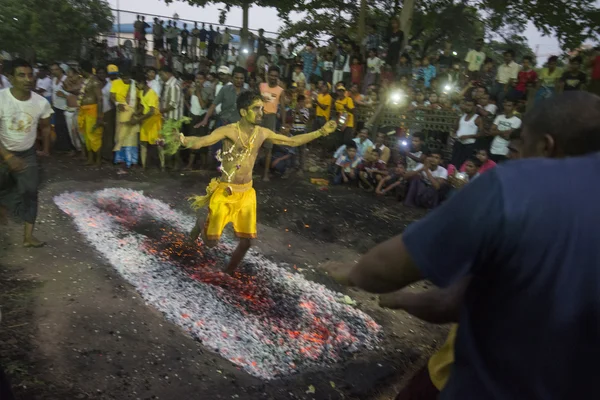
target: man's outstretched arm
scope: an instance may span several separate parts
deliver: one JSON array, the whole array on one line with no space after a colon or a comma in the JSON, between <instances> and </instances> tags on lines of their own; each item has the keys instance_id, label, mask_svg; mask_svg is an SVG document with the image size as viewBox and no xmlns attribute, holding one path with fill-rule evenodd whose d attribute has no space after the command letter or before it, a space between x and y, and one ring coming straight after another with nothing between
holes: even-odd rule
<instances>
[{"instance_id":1,"label":"man's outstretched arm","mask_svg":"<svg viewBox=\"0 0 600 400\"><path fill-rule=\"evenodd\" d=\"M327 136L333 132L337 129L337 123L334 121L329 121L320 129L316 131L309 133L290 137L283 135L277 134L271 131L269 133L267 140L271 140L273 144L293 147L297 147L305 144L320 137Z\"/></svg>"},{"instance_id":2,"label":"man's outstretched arm","mask_svg":"<svg viewBox=\"0 0 600 400\"><path fill-rule=\"evenodd\" d=\"M199 149L203 147L207 147L217 143L227 137L226 132L228 130L222 128L214 130L210 135L199 137L187 137L180 133L180 141L182 145L186 148L191 149Z\"/></svg>"}]
</instances>

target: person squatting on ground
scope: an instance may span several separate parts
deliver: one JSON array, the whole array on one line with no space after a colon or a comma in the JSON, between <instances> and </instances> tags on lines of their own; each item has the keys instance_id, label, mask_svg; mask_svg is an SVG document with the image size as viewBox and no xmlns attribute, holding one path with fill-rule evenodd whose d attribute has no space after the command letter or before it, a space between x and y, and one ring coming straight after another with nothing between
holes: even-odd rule
<instances>
[{"instance_id":1,"label":"person squatting on ground","mask_svg":"<svg viewBox=\"0 0 600 400\"><path fill-rule=\"evenodd\" d=\"M225 271L229 274L233 273L251 246L251 239L257 238L256 218L256 193L252 186L252 172L260 148L266 140L271 140L275 145L300 146L320 137L329 135L337 129L336 121L330 121L322 128L314 132L291 137L281 135L260 126L263 116L264 103L259 93L248 91L240 94L237 100L237 106L241 119L238 123L226 125L203 137L187 137L181 134L181 143L185 148L198 149L223 141L222 149L219 155L222 176L218 179L213 179L208 186L206 196L195 196L192 207L197 210L208 205L209 212L203 227L199 219L191 233L191 239L195 242L201 234L205 244L210 247L215 246L218 242L226 225L231 222L236 235L240 240Z\"/></svg>"},{"instance_id":2,"label":"person squatting on ground","mask_svg":"<svg viewBox=\"0 0 600 400\"><path fill-rule=\"evenodd\" d=\"M39 182L37 158L35 144L38 127L42 130L43 144L43 150L39 155L44 156L49 155L51 129L50 118L53 113L52 107L45 98L32 91L35 83L33 69L29 63L21 59L12 60L8 73L13 88L0 91L0 223L6 210L25 223L23 247L41 247L45 244L33 236L33 231L38 209L38 188Z\"/></svg>"}]
</instances>

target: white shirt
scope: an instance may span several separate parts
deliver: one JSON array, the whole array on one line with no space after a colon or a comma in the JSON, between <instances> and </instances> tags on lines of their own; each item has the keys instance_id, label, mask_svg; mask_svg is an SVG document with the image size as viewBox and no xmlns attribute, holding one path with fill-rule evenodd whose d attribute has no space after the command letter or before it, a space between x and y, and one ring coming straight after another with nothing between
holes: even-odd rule
<instances>
[{"instance_id":1,"label":"white shirt","mask_svg":"<svg viewBox=\"0 0 600 400\"><path fill-rule=\"evenodd\" d=\"M63 83L66 79L66 75L63 75L60 81L56 78L52 78L52 105L56 108L62 110L67 110L67 102L66 98L58 97L57 94L59 92L67 93L63 88Z\"/></svg>"},{"instance_id":2,"label":"white shirt","mask_svg":"<svg viewBox=\"0 0 600 400\"><path fill-rule=\"evenodd\" d=\"M497 111L497 107L495 104L489 103L489 104L482 108L486 111L494 115L495 115ZM483 107L480 105L478 105L478 107Z\"/></svg>"},{"instance_id":3,"label":"white shirt","mask_svg":"<svg viewBox=\"0 0 600 400\"><path fill-rule=\"evenodd\" d=\"M12 85L6 76L0 74L0 89L12 88Z\"/></svg>"},{"instance_id":4,"label":"white shirt","mask_svg":"<svg viewBox=\"0 0 600 400\"><path fill-rule=\"evenodd\" d=\"M157 94L159 98L161 97L162 89L162 83L158 75L159 74L157 74L154 80L148 81L148 86Z\"/></svg>"},{"instance_id":5,"label":"white shirt","mask_svg":"<svg viewBox=\"0 0 600 400\"><path fill-rule=\"evenodd\" d=\"M110 81L107 77L106 81L107 81L106 85L102 88L103 104L103 112L105 113L113 109L113 105L111 101L110 100L110 92L112 85L112 81Z\"/></svg>"},{"instance_id":6,"label":"white shirt","mask_svg":"<svg viewBox=\"0 0 600 400\"><path fill-rule=\"evenodd\" d=\"M447 170L443 167L442 166L438 166L435 171L430 171L432 176L435 178L440 178L446 180L447 180L448 174ZM427 175L425 171L421 171L421 175L423 179L427 180ZM424 167L424 165L420 163L416 166L415 170L418 170Z\"/></svg>"},{"instance_id":7,"label":"white shirt","mask_svg":"<svg viewBox=\"0 0 600 400\"><path fill-rule=\"evenodd\" d=\"M499 83L503 84L507 84L510 79L516 80L521 67L513 61L508 65L505 64L507 63L503 63L498 67L496 79Z\"/></svg>"},{"instance_id":8,"label":"white shirt","mask_svg":"<svg viewBox=\"0 0 600 400\"><path fill-rule=\"evenodd\" d=\"M36 90L43 90L43 92L39 94L46 98L51 96L52 94L52 80L50 77L46 77L42 79L37 79L36 86Z\"/></svg>"},{"instance_id":9,"label":"white shirt","mask_svg":"<svg viewBox=\"0 0 600 400\"><path fill-rule=\"evenodd\" d=\"M478 132L478 127L475 123L478 117L477 115L472 115L468 121L466 120L467 114L464 114L459 121L459 125L458 129L456 133L458 139L461 143L466 145L475 143L475 138L467 139L461 139L462 136L472 135L476 135Z\"/></svg>"},{"instance_id":10,"label":"white shirt","mask_svg":"<svg viewBox=\"0 0 600 400\"><path fill-rule=\"evenodd\" d=\"M39 120L48 118L54 113L47 99L32 91L30 100L23 101L17 100L12 94L10 89L0 90L0 141L7 150L14 151L25 151L30 149L34 146L37 135L37 129Z\"/></svg>"},{"instance_id":11,"label":"white shirt","mask_svg":"<svg viewBox=\"0 0 600 400\"><path fill-rule=\"evenodd\" d=\"M376 57L372 58L368 58L367 61L367 66L369 71L373 73L378 74L381 72L381 68L384 63L383 62L380 58Z\"/></svg>"},{"instance_id":12,"label":"white shirt","mask_svg":"<svg viewBox=\"0 0 600 400\"><path fill-rule=\"evenodd\" d=\"M358 156L362 158L366 153L368 149L374 147L373 143L369 138L365 139L365 141L361 143L360 138L357 138L359 137L351 139L356 143L357 148L357 152Z\"/></svg>"},{"instance_id":13,"label":"white shirt","mask_svg":"<svg viewBox=\"0 0 600 400\"><path fill-rule=\"evenodd\" d=\"M219 81L216 86L215 89L215 98L219 93L221 89L225 86L221 81ZM215 109L215 113L218 115L221 113L222 109L222 108L221 104L218 104ZM226 84L229 85L233 83L229 82Z\"/></svg>"},{"instance_id":14,"label":"white shirt","mask_svg":"<svg viewBox=\"0 0 600 400\"><path fill-rule=\"evenodd\" d=\"M407 171L417 171L418 167L423 165L414 160L410 157L406 156ZM420 151L416 151L418 152L412 152L408 153L410 154L417 158L421 158L424 152Z\"/></svg>"},{"instance_id":15,"label":"white shirt","mask_svg":"<svg viewBox=\"0 0 600 400\"><path fill-rule=\"evenodd\" d=\"M350 63L350 56L348 55L346 59L345 66L344 64L343 71L344 73L348 73L351 72Z\"/></svg>"},{"instance_id":16,"label":"white shirt","mask_svg":"<svg viewBox=\"0 0 600 400\"><path fill-rule=\"evenodd\" d=\"M499 131L502 132L521 127L521 120L517 116L513 116L507 119L505 115L498 115L494 121L494 125L496 125ZM497 155L508 155L509 149L508 151L509 140L504 139L502 136L498 135L493 139L490 149L490 153Z\"/></svg>"}]
</instances>

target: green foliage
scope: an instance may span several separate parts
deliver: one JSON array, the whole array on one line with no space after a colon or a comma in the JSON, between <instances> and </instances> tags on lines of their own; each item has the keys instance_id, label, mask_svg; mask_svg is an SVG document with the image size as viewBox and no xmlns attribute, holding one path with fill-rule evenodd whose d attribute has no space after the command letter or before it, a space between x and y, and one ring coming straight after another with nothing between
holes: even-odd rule
<instances>
[{"instance_id":1,"label":"green foliage","mask_svg":"<svg viewBox=\"0 0 600 400\"><path fill-rule=\"evenodd\" d=\"M0 49L26 57L41 60L65 59L78 56L83 43L89 39L94 38L100 33L109 31L112 27L113 17L108 3L104 0L0 0Z\"/></svg>"},{"instance_id":2,"label":"green foliage","mask_svg":"<svg viewBox=\"0 0 600 400\"><path fill-rule=\"evenodd\" d=\"M527 43L526 38L522 36L514 34L514 35L505 38L503 42L492 40L486 44L486 54L495 60L497 64L503 62L503 53L507 50L513 50L515 53L515 61L520 62L524 56L531 56L535 64L536 58L534 53Z\"/></svg>"},{"instance_id":3,"label":"green foliage","mask_svg":"<svg viewBox=\"0 0 600 400\"><path fill-rule=\"evenodd\" d=\"M159 145L163 145L165 154L169 155L173 155L179 150L180 146L180 132L183 125L191 122L191 118L187 117L184 117L178 120L166 120L163 124L160 134L163 140L163 141L158 140Z\"/></svg>"}]
</instances>

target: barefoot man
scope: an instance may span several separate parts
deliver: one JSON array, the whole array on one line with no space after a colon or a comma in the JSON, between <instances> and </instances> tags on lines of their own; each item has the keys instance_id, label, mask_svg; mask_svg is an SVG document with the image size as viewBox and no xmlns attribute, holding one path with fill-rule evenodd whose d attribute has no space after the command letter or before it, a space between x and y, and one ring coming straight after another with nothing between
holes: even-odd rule
<instances>
[{"instance_id":1,"label":"barefoot man","mask_svg":"<svg viewBox=\"0 0 600 400\"><path fill-rule=\"evenodd\" d=\"M38 169L35 144L37 134L38 124L43 135L43 151L38 153L47 157L50 145L50 118L53 113L52 107L45 98L32 91L35 83L33 69L29 63L24 60L15 59L9 69L9 77L13 88L0 91L0 218L6 210L25 223L23 247L40 247L45 244L32 236L38 208Z\"/></svg>"},{"instance_id":2,"label":"barefoot man","mask_svg":"<svg viewBox=\"0 0 600 400\"><path fill-rule=\"evenodd\" d=\"M102 87L104 86L94 74L92 64L88 61L84 61L80 64L84 80L78 100L80 107L79 109L78 122L80 133L84 136L87 153L87 165L93 165L100 166L101 162L101 154L103 131L103 102Z\"/></svg>"},{"instance_id":3,"label":"barefoot man","mask_svg":"<svg viewBox=\"0 0 600 400\"><path fill-rule=\"evenodd\" d=\"M256 214L256 193L252 186L253 167L259 151L265 140L271 140L273 144L297 147L323 136L327 136L336 130L338 124L332 120L316 132L290 137L281 135L260 126L263 118L263 100L259 93L248 91L240 94L237 100L237 106L241 119L238 123L226 125L214 131L211 135L200 137L186 137L181 135L181 145L191 149L197 149L215 144L223 140L223 150L217 155L221 163L220 170L222 174L220 179L213 179L207 188L207 195L195 197L192 206L195 210L208 205L209 211L205 224L197 221L190 238L195 242L201 233L203 241L210 248L217 244L226 225L231 222L234 228L235 234L240 240L225 271L229 274L233 273L251 246L251 240L257 237Z\"/></svg>"}]
</instances>

